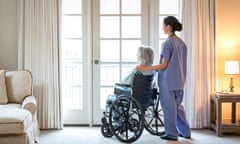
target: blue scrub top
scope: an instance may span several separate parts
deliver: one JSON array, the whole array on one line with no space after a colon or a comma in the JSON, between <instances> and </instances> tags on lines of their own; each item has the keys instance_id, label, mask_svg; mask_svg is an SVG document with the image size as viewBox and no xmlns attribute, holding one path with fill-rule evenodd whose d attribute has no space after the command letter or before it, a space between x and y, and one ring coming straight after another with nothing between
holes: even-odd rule
<instances>
[{"instance_id":1,"label":"blue scrub top","mask_svg":"<svg viewBox=\"0 0 240 144\"><path fill-rule=\"evenodd\" d=\"M174 37L176 38L169 37L162 45L162 47L160 57L160 64L161 62L163 57L168 61L168 65L166 69L164 70L159 70L158 73L158 84L161 88L161 85L166 85L168 86L168 90L179 90L184 88L184 86L186 78L186 74L187 68L186 70L187 62L187 48L184 42L179 38Z\"/></svg>"}]
</instances>

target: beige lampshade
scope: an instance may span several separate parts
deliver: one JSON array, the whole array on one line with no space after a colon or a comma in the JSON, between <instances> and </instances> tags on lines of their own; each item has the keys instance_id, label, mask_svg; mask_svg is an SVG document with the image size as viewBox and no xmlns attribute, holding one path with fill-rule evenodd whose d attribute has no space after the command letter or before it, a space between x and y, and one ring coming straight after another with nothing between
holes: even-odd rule
<instances>
[{"instance_id":1,"label":"beige lampshade","mask_svg":"<svg viewBox=\"0 0 240 144\"><path fill-rule=\"evenodd\" d=\"M229 61L225 61L225 74L230 74L231 75L235 74L239 74L239 62L235 60L227 60Z\"/></svg>"}]
</instances>

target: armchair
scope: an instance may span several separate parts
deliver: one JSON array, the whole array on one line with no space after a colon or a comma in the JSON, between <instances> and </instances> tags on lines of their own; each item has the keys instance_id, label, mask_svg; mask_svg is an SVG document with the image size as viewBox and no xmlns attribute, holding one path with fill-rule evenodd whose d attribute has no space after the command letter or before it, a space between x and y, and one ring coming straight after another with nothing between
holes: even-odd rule
<instances>
[{"instance_id":1,"label":"armchair","mask_svg":"<svg viewBox=\"0 0 240 144\"><path fill-rule=\"evenodd\" d=\"M33 144L38 141L40 132L39 130L37 118L37 102L35 96L32 95L32 76L31 72L27 70L23 70L11 71L0 70L0 143L9 144Z\"/></svg>"}]
</instances>

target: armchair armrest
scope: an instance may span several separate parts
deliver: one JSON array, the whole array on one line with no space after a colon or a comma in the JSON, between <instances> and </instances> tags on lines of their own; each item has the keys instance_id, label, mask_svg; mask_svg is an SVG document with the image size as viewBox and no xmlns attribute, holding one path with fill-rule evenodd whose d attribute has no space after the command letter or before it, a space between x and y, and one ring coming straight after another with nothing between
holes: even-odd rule
<instances>
[{"instance_id":1,"label":"armchair armrest","mask_svg":"<svg viewBox=\"0 0 240 144\"><path fill-rule=\"evenodd\" d=\"M29 110L33 115L36 111L37 109L36 99L35 96L28 96L26 97L25 97L22 104L22 108L25 109Z\"/></svg>"}]
</instances>

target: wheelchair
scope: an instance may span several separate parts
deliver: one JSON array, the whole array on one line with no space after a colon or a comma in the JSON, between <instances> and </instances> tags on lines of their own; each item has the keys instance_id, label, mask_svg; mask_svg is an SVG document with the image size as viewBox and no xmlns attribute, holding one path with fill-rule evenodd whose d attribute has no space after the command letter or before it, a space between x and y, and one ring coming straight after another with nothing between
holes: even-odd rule
<instances>
[{"instance_id":1,"label":"wheelchair","mask_svg":"<svg viewBox=\"0 0 240 144\"><path fill-rule=\"evenodd\" d=\"M141 135L144 129L145 128L150 134L158 136L162 134L164 124L162 120L163 118L163 113L159 104L159 93L157 88L153 87L153 79L154 75L147 76L140 73L135 73L133 81L133 86L128 85L124 84L116 83L114 89L114 94L109 96L106 102L106 108L103 114L101 128L101 132L104 137L110 137L115 136L119 141L127 143L131 143L137 140Z\"/></svg>"}]
</instances>

